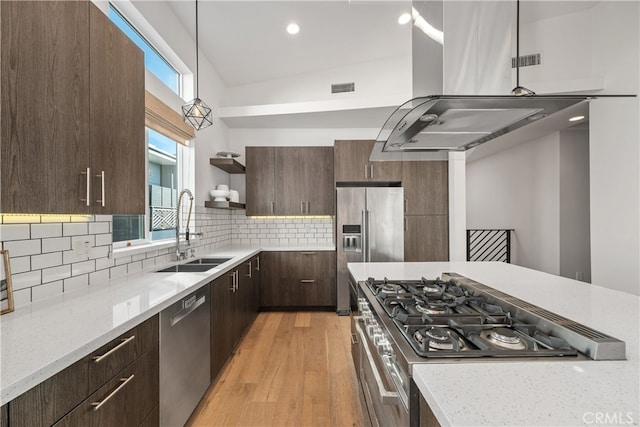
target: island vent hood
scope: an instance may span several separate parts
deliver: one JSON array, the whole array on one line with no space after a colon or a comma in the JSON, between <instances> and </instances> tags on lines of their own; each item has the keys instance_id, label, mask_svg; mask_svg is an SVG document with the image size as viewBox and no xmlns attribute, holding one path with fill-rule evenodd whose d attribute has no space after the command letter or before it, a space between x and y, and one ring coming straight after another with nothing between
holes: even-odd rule
<instances>
[{"instance_id":1,"label":"island vent hood","mask_svg":"<svg viewBox=\"0 0 640 427\"><path fill-rule=\"evenodd\" d=\"M412 53L412 94L453 93L449 95L417 96L397 108L385 122L378 136L370 157L371 161L398 160L447 160L449 151L465 151L539 121L538 130L547 117L580 104L585 104L596 96L590 95L536 95L524 88L528 96L508 95L512 87L511 48L516 2L469 2L413 1ZM517 88L519 88L519 64L517 64ZM570 110L589 110L585 105ZM559 128L544 131L549 134ZM517 20L519 28L519 3ZM436 28L445 28L443 33Z\"/></svg>"}]
</instances>

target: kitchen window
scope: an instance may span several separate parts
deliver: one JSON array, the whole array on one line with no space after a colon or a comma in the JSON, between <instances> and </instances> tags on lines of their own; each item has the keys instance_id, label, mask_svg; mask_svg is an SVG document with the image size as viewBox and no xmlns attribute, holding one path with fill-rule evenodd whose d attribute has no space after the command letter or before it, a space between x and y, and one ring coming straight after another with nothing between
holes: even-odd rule
<instances>
[{"instance_id":1,"label":"kitchen window","mask_svg":"<svg viewBox=\"0 0 640 427\"><path fill-rule=\"evenodd\" d=\"M144 53L145 68L157 77L175 93L181 96L182 76L152 45L146 38L142 36L126 18L111 4L109 4L109 11L108 15L111 21L127 35Z\"/></svg>"}]
</instances>

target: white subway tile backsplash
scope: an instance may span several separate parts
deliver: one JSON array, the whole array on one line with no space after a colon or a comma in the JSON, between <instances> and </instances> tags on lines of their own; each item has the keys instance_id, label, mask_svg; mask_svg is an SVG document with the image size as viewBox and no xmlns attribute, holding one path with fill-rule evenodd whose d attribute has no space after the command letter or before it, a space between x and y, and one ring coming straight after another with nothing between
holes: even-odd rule
<instances>
[{"instance_id":1,"label":"white subway tile backsplash","mask_svg":"<svg viewBox=\"0 0 640 427\"><path fill-rule=\"evenodd\" d=\"M17 305L23 305L37 299L105 283L112 279L143 270L149 271L173 261L175 256L173 247L151 250L131 256L112 256L112 216L17 216L1 215L0 238L3 248L9 250L12 262L14 290ZM229 211L196 207L194 215L194 232L204 233L202 237L191 241L191 245L199 256L221 246L233 244L251 244L269 246L286 245L333 244L333 220L313 218L265 218L255 219L246 217L243 211ZM89 256L77 256L73 249L75 240L89 243Z\"/></svg>"},{"instance_id":2,"label":"white subway tile backsplash","mask_svg":"<svg viewBox=\"0 0 640 427\"><path fill-rule=\"evenodd\" d=\"M34 240L23 240L3 242L3 249L8 250L10 257L14 257L28 255L36 255L41 253L41 241L39 238Z\"/></svg>"},{"instance_id":3,"label":"white subway tile backsplash","mask_svg":"<svg viewBox=\"0 0 640 427\"><path fill-rule=\"evenodd\" d=\"M12 275L20 273L27 272L31 270L31 256L17 257L13 257L13 255L10 259L10 267Z\"/></svg>"},{"instance_id":4,"label":"white subway tile backsplash","mask_svg":"<svg viewBox=\"0 0 640 427\"><path fill-rule=\"evenodd\" d=\"M62 237L62 223L46 223L42 224L31 224L31 238L41 238Z\"/></svg>"},{"instance_id":5,"label":"white subway tile backsplash","mask_svg":"<svg viewBox=\"0 0 640 427\"><path fill-rule=\"evenodd\" d=\"M56 238L50 238L42 239L42 253L56 252L60 252L72 249L71 248L71 239L68 237L60 237Z\"/></svg>"},{"instance_id":6,"label":"white subway tile backsplash","mask_svg":"<svg viewBox=\"0 0 640 427\"><path fill-rule=\"evenodd\" d=\"M41 269L54 266L61 265L62 263L62 252L55 252L41 255L36 255L31 257L31 268L35 270L36 269Z\"/></svg>"},{"instance_id":7,"label":"white subway tile backsplash","mask_svg":"<svg viewBox=\"0 0 640 427\"><path fill-rule=\"evenodd\" d=\"M96 271L94 272L89 274L89 284L92 285L98 285L103 284L109 280L110 278L110 269L105 269L103 270Z\"/></svg>"},{"instance_id":8,"label":"white subway tile backsplash","mask_svg":"<svg viewBox=\"0 0 640 427\"><path fill-rule=\"evenodd\" d=\"M90 260L88 261L80 262L71 264L72 270L72 276L75 276L88 273L95 271L95 260Z\"/></svg>"},{"instance_id":9,"label":"white subway tile backsplash","mask_svg":"<svg viewBox=\"0 0 640 427\"><path fill-rule=\"evenodd\" d=\"M71 266L67 265L63 265L57 267L47 268L42 270L42 282L46 283L67 278L71 276Z\"/></svg>"},{"instance_id":10,"label":"white subway tile backsplash","mask_svg":"<svg viewBox=\"0 0 640 427\"><path fill-rule=\"evenodd\" d=\"M63 228L63 236L73 236L84 235L88 234L88 227L87 223L71 223L67 222L62 224Z\"/></svg>"},{"instance_id":11,"label":"white subway tile backsplash","mask_svg":"<svg viewBox=\"0 0 640 427\"><path fill-rule=\"evenodd\" d=\"M31 287L28 288L17 290L14 289L13 295L14 303L14 307L19 307L31 303Z\"/></svg>"},{"instance_id":12,"label":"white subway tile backsplash","mask_svg":"<svg viewBox=\"0 0 640 427\"><path fill-rule=\"evenodd\" d=\"M128 272L127 270L127 266L126 264L124 265L118 266L111 268L110 269L110 278L113 279L126 276Z\"/></svg>"},{"instance_id":13,"label":"white subway tile backsplash","mask_svg":"<svg viewBox=\"0 0 640 427\"><path fill-rule=\"evenodd\" d=\"M41 270L33 270L33 271L17 274L12 274L12 286L14 290L22 289L42 284L41 277Z\"/></svg>"},{"instance_id":14,"label":"white subway tile backsplash","mask_svg":"<svg viewBox=\"0 0 640 427\"><path fill-rule=\"evenodd\" d=\"M82 275L65 279L63 282L63 290L65 293L81 289L85 289L89 283L89 274L84 274L86 275Z\"/></svg>"},{"instance_id":15,"label":"white subway tile backsplash","mask_svg":"<svg viewBox=\"0 0 640 427\"><path fill-rule=\"evenodd\" d=\"M2 224L0 227L0 241L6 241L19 240L30 239L30 226L27 224Z\"/></svg>"},{"instance_id":16,"label":"white subway tile backsplash","mask_svg":"<svg viewBox=\"0 0 640 427\"><path fill-rule=\"evenodd\" d=\"M60 279L60 281L53 282L38 286L32 287L32 302L61 294L63 291L63 283Z\"/></svg>"},{"instance_id":17,"label":"white subway tile backsplash","mask_svg":"<svg viewBox=\"0 0 640 427\"><path fill-rule=\"evenodd\" d=\"M112 235L110 234L97 234L99 235L95 235L95 245L98 246L111 245L112 243Z\"/></svg>"},{"instance_id":18,"label":"white subway tile backsplash","mask_svg":"<svg viewBox=\"0 0 640 427\"><path fill-rule=\"evenodd\" d=\"M106 234L110 232L109 229L109 222L95 222L87 224L89 225L88 231L89 229L89 234Z\"/></svg>"}]
</instances>

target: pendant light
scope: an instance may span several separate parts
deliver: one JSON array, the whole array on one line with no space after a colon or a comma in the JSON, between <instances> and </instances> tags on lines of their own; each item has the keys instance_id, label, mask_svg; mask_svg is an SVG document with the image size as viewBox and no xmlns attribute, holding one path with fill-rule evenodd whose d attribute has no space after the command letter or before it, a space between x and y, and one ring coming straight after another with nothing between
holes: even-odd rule
<instances>
[{"instance_id":1,"label":"pendant light","mask_svg":"<svg viewBox=\"0 0 640 427\"><path fill-rule=\"evenodd\" d=\"M182 106L184 121L188 123L197 130L200 130L212 125L212 111L210 107L199 98L199 60L198 37L198 0L195 1L196 15L196 24L195 28L196 36L196 97L186 104Z\"/></svg>"},{"instance_id":2,"label":"pendant light","mask_svg":"<svg viewBox=\"0 0 640 427\"><path fill-rule=\"evenodd\" d=\"M516 2L517 21L516 24L516 87L512 90L512 94L516 96L536 96L535 92L527 88L520 86L519 77L520 60L519 49L519 35L520 13L520 1L518 0Z\"/></svg>"}]
</instances>

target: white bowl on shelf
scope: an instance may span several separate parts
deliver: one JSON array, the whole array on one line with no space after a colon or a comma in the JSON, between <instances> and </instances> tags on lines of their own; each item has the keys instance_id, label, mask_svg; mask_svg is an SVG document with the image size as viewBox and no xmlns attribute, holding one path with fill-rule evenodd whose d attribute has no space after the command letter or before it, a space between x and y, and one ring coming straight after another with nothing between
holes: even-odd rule
<instances>
[{"instance_id":1,"label":"white bowl on shelf","mask_svg":"<svg viewBox=\"0 0 640 427\"><path fill-rule=\"evenodd\" d=\"M229 191L227 190L221 190L217 189L215 190L211 190L210 193L211 197L213 197L213 201L227 201L227 197L229 196Z\"/></svg>"},{"instance_id":2,"label":"white bowl on shelf","mask_svg":"<svg viewBox=\"0 0 640 427\"><path fill-rule=\"evenodd\" d=\"M229 189L228 185L221 184L217 186L216 190L227 191L228 193Z\"/></svg>"}]
</instances>

